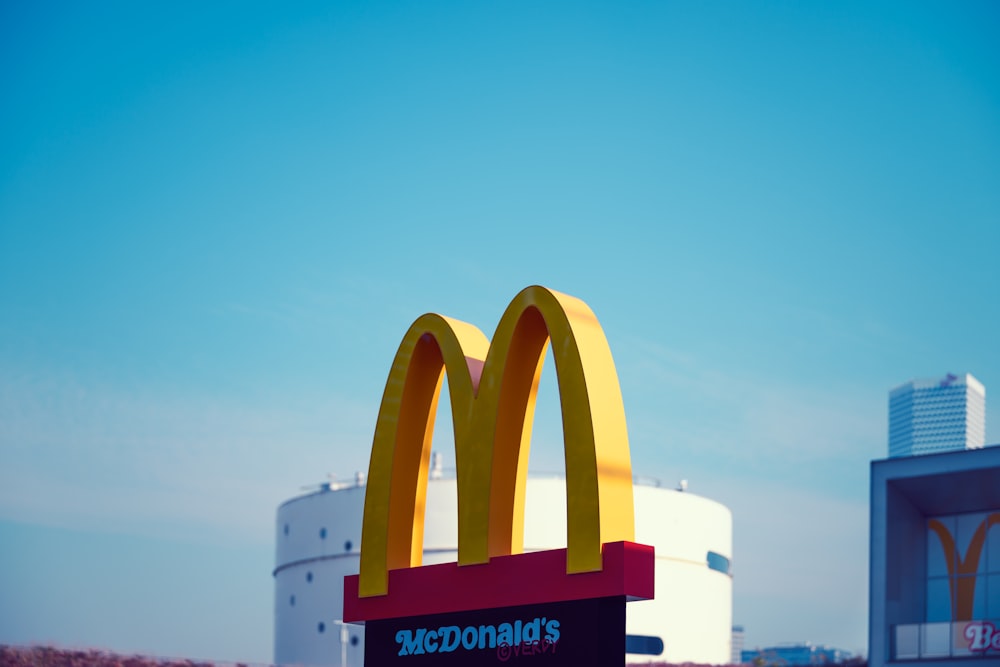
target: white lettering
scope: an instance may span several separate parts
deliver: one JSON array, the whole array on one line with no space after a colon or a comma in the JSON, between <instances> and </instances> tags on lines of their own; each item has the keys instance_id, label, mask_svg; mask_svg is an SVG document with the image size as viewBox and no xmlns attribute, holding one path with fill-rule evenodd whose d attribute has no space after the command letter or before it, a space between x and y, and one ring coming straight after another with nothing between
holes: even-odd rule
<instances>
[{"instance_id":1,"label":"white lettering","mask_svg":"<svg viewBox=\"0 0 1000 667\"><path fill-rule=\"evenodd\" d=\"M995 628L991 622L973 622L966 625L964 632L964 636L969 642L969 650L978 652L987 650L993 647L992 645L997 643L996 639L1000 637L1000 633L995 633Z\"/></svg>"}]
</instances>

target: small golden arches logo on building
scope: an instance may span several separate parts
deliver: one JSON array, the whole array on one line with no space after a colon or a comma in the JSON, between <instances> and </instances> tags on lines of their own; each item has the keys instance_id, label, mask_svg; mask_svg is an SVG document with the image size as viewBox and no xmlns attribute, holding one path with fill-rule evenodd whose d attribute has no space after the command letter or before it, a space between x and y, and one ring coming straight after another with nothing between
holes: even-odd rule
<instances>
[{"instance_id":1,"label":"small golden arches logo on building","mask_svg":"<svg viewBox=\"0 0 1000 667\"><path fill-rule=\"evenodd\" d=\"M973 621L975 593L980 560L989 530L994 526L1000 524L1000 512L994 512L987 515L978 526L971 537L963 559L958 550L955 538L942 521L935 519L928 520L928 528L939 538L944 554L947 568L953 621Z\"/></svg>"}]
</instances>

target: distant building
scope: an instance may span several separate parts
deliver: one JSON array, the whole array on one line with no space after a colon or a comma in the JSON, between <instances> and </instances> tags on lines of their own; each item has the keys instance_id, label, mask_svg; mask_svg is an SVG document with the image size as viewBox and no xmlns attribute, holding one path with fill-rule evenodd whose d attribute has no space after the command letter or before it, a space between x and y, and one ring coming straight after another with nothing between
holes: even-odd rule
<instances>
[{"instance_id":1,"label":"distant building","mask_svg":"<svg viewBox=\"0 0 1000 667\"><path fill-rule=\"evenodd\" d=\"M731 650L731 656L730 660L731 664L738 664L742 662L742 654L745 638L744 626L739 625L735 625L732 627Z\"/></svg>"},{"instance_id":2,"label":"distant building","mask_svg":"<svg viewBox=\"0 0 1000 667\"><path fill-rule=\"evenodd\" d=\"M1000 665L1000 446L977 449L875 461L871 462L869 667L883 667L906 664L915 667Z\"/></svg>"},{"instance_id":3,"label":"distant building","mask_svg":"<svg viewBox=\"0 0 1000 667\"><path fill-rule=\"evenodd\" d=\"M985 387L970 374L954 375L949 373L945 378L913 380L893 389L889 396L889 458L958 450L982 448L985 443Z\"/></svg>"},{"instance_id":4,"label":"distant building","mask_svg":"<svg viewBox=\"0 0 1000 667\"><path fill-rule=\"evenodd\" d=\"M741 662L770 666L794 666L821 665L845 661L853 656L850 652L830 647L814 645L808 642L801 644L793 644L742 651Z\"/></svg>"}]
</instances>

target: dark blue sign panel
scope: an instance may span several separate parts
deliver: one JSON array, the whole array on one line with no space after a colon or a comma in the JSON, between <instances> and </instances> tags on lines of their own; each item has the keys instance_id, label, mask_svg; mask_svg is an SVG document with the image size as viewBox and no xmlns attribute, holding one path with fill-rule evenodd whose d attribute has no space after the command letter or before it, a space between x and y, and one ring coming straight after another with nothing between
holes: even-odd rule
<instances>
[{"instance_id":1,"label":"dark blue sign panel","mask_svg":"<svg viewBox=\"0 0 1000 667\"><path fill-rule=\"evenodd\" d=\"M365 633L365 663L367 667L411 667L460 665L469 667L511 665L527 667L578 667L582 665L625 665L625 600L623 596L470 611L367 622Z\"/></svg>"},{"instance_id":2,"label":"dark blue sign panel","mask_svg":"<svg viewBox=\"0 0 1000 667\"><path fill-rule=\"evenodd\" d=\"M664 650L664 645L662 639L654 636L634 635L626 635L625 647L626 653L632 654L649 655L661 655Z\"/></svg>"}]
</instances>

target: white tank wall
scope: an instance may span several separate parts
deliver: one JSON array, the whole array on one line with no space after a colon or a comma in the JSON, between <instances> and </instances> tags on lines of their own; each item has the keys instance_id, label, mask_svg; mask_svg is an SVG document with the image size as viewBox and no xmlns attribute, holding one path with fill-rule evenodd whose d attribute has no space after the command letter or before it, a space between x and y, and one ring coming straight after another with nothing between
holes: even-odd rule
<instances>
[{"instance_id":1,"label":"white tank wall","mask_svg":"<svg viewBox=\"0 0 1000 667\"><path fill-rule=\"evenodd\" d=\"M656 600L630 603L627 607L627 633L662 637L666 649L660 657L627 656L630 663L650 661L725 663L730 659L732 608L732 577L707 567L706 560L708 550L732 559L732 524L730 511L719 503L685 492L647 486L635 486L636 541L656 547ZM340 666L343 647L347 665L363 665L363 627L348 626L345 645L341 644L342 577L357 573L364 494L363 486L311 494L290 500L278 508L275 583L275 663ZM525 549L532 550L566 547L565 483L562 479L529 478L526 498ZM457 496L454 478L429 481L424 546L424 564L454 561L457 557Z\"/></svg>"},{"instance_id":2,"label":"white tank wall","mask_svg":"<svg viewBox=\"0 0 1000 667\"><path fill-rule=\"evenodd\" d=\"M656 555L655 600L630 603L627 607L627 633L660 636L664 642L664 655L656 657L629 656L629 663L666 660L673 663L696 662L718 664L729 663L732 627L732 576L707 567L707 554L710 550L732 562L732 520L730 510L719 503L690 493L652 487L636 486L634 492L636 519L636 541L655 546Z\"/></svg>"},{"instance_id":3,"label":"white tank wall","mask_svg":"<svg viewBox=\"0 0 1000 667\"><path fill-rule=\"evenodd\" d=\"M275 663L291 665L341 665L341 627L336 624L342 617L343 575L358 572L365 486L356 486L334 491L324 491L293 499L278 507L276 528L275 613ZM363 627L347 625L348 637L344 645L348 654L346 665L363 665Z\"/></svg>"}]
</instances>

